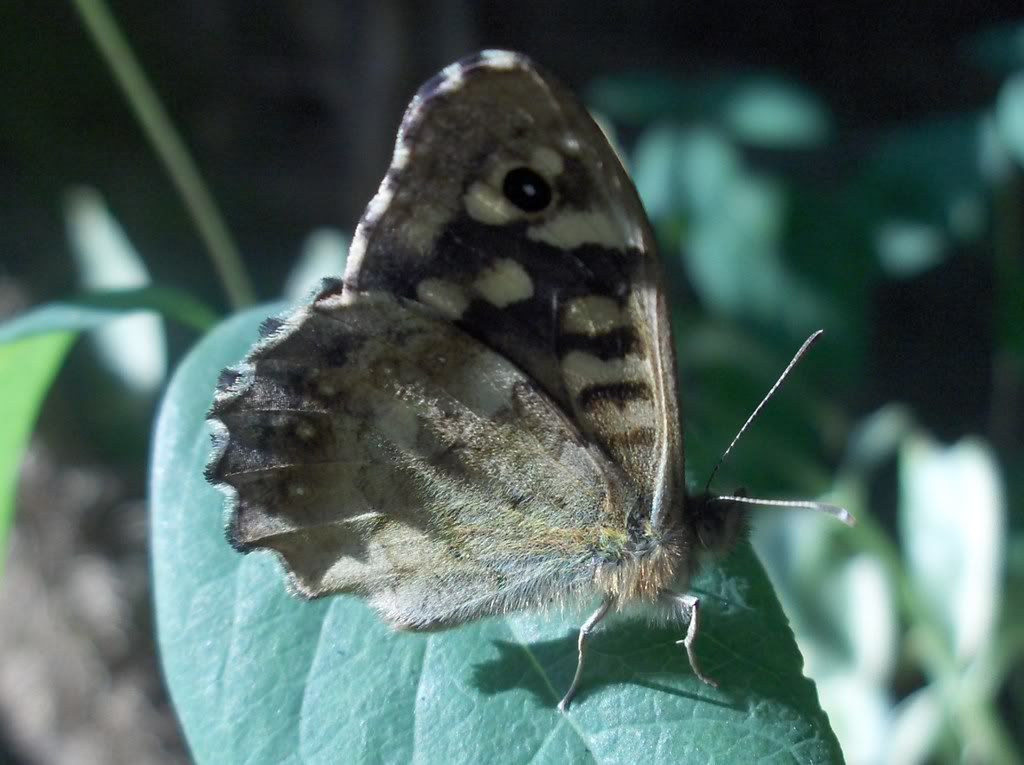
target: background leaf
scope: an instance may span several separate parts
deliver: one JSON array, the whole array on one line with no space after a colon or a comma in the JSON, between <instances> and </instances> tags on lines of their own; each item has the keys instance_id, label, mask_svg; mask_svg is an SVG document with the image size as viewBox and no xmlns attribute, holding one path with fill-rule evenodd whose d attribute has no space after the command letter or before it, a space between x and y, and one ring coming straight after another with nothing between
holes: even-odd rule
<instances>
[{"instance_id":1,"label":"background leaf","mask_svg":"<svg viewBox=\"0 0 1024 765\"><path fill-rule=\"evenodd\" d=\"M946 449L921 436L908 438L901 452L900 469L902 473L900 526L909 569L926 607L945 630L949 646L960 660L972 659L993 639L1001 598L1001 573L1003 569L1005 513L1001 482L990 449L978 441L966 440Z\"/></svg>"},{"instance_id":2,"label":"background leaf","mask_svg":"<svg viewBox=\"0 0 1024 765\"><path fill-rule=\"evenodd\" d=\"M69 332L58 332L0 345L0 398L4 403L4 415L0 423L0 571L6 552L6 539L14 514L14 500L17 487L18 467L35 423L42 402L75 336Z\"/></svg>"},{"instance_id":3,"label":"background leaf","mask_svg":"<svg viewBox=\"0 0 1024 765\"><path fill-rule=\"evenodd\" d=\"M165 317L200 331L208 330L217 321L217 315L186 292L168 287L145 287L92 292L64 301L48 303L34 308L0 325L0 344L51 332L80 332L95 329L131 313L143 311L157 311Z\"/></svg>"},{"instance_id":4,"label":"background leaf","mask_svg":"<svg viewBox=\"0 0 1024 765\"><path fill-rule=\"evenodd\" d=\"M197 329L207 328L215 319L215 314L185 292L169 288L146 287L90 293L75 300L39 306L0 325L0 398L4 403L5 415L0 425L0 565L6 552L6 537L14 516L14 500L17 487L18 469L42 403L79 332L95 329L139 310L157 310Z\"/></svg>"},{"instance_id":5,"label":"background leaf","mask_svg":"<svg viewBox=\"0 0 1024 765\"><path fill-rule=\"evenodd\" d=\"M81 285L87 290L140 289L151 285L151 279L146 265L119 222L112 214L98 190L87 187L79 187L68 191L65 200L65 222ZM159 317L149 314L122 317L91 332L91 339L102 362L128 388L143 395L155 392L165 380L167 372L167 343L163 324ZM132 353L125 353L125 348L132 348Z\"/></svg>"},{"instance_id":6,"label":"background leaf","mask_svg":"<svg viewBox=\"0 0 1024 765\"><path fill-rule=\"evenodd\" d=\"M811 682L801 675L802 660L773 592L748 545L741 545L723 566L709 568L693 585L706 604L699 650L706 671L722 683L717 691L694 678L678 645L680 627L655 626L625 615L597 633L581 692L567 717L554 708L575 667L575 633L582 614L556 613L487 620L430 635L394 634L357 598L339 597L308 603L288 597L277 562L264 555L238 556L223 539L223 497L201 477L210 447L204 418L219 369L243 357L267 308L234 317L203 340L178 369L163 402L156 429L151 476L152 537L158 632L166 678L194 757L200 762L331 762L367 759L390 761L538 762L593 761L838 762L842 757Z\"/></svg>"}]
</instances>

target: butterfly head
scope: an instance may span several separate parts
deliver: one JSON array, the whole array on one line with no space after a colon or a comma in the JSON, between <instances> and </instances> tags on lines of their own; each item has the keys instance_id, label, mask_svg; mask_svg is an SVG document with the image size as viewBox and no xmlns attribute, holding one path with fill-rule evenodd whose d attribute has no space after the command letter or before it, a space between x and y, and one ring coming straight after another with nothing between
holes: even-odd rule
<instances>
[{"instance_id":1,"label":"butterfly head","mask_svg":"<svg viewBox=\"0 0 1024 765\"><path fill-rule=\"evenodd\" d=\"M732 497L722 497L705 493L688 497L685 516L691 528L691 535L697 546L699 557L719 557L733 547L749 530L749 508Z\"/></svg>"}]
</instances>

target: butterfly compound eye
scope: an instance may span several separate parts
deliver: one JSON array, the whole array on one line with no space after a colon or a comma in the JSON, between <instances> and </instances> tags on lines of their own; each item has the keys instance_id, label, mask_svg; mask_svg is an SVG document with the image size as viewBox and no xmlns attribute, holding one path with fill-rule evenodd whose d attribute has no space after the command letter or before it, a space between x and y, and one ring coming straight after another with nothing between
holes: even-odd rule
<instances>
[{"instance_id":1,"label":"butterfly compound eye","mask_svg":"<svg viewBox=\"0 0 1024 765\"><path fill-rule=\"evenodd\" d=\"M502 188L504 196L517 207L527 213L535 213L544 210L552 201L552 190L548 182L538 173L528 167L522 166L511 170L505 175Z\"/></svg>"}]
</instances>

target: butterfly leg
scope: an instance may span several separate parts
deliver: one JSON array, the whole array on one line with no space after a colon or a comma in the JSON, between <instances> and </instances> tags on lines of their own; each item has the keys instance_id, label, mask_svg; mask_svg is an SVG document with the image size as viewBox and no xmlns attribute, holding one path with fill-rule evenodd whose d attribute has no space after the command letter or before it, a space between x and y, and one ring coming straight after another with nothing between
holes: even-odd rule
<instances>
[{"instance_id":1,"label":"butterfly leg","mask_svg":"<svg viewBox=\"0 0 1024 765\"><path fill-rule=\"evenodd\" d=\"M579 630L578 643L578 663L573 680L568 690L557 706L560 711L565 712L577 692L582 675L587 638L600 621L605 617L613 603L613 599L607 597L598 608L585 622Z\"/></svg>"},{"instance_id":2,"label":"butterfly leg","mask_svg":"<svg viewBox=\"0 0 1024 765\"><path fill-rule=\"evenodd\" d=\"M699 665L695 650L695 644L700 628L700 599L690 594L681 594L665 590L661 593L660 598L671 606L689 614L689 621L686 633L682 640L676 641L676 645L683 645L686 650L691 669L700 680L709 686L718 687L718 682L704 674Z\"/></svg>"}]
</instances>

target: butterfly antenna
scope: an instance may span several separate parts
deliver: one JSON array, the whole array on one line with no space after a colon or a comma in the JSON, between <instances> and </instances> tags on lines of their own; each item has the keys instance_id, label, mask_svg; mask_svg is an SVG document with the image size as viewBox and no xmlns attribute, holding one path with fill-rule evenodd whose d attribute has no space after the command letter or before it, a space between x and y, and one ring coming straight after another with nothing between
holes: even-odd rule
<instances>
[{"instance_id":1,"label":"butterfly antenna","mask_svg":"<svg viewBox=\"0 0 1024 765\"><path fill-rule=\"evenodd\" d=\"M709 492L711 484L722 465L736 444L766 404L776 392L795 366L824 332L824 330L817 330L805 341L770 389L753 411L736 434L712 470L705 487L705 493Z\"/></svg>"},{"instance_id":2,"label":"butterfly antenna","mask_svg":"<svg viewBox=\"0 0 1024 765\"><path fill-rule=\"evenodd\" d=\"M759 506L766 506L809 509L824 512L836 518L848 526L856 526L856 518L844 508L833 504L815 501L797 500L778 500L757 498L735 495L728 496L724 495L715 495L712 500L740 503Z\"/></svg>"},{"instance_id":3,"label":"butterfly antenna","mask_svg":"<svg viewBox=\"0 0 1024 765\"><path fill-rule=\"evenodd\" d=\"M718 471L736 444L767 403L777 391L796 365L825 331L819 329L808 337L782 372L774 384L753 411L736 434L712 470L705 488L705 494L710 493L710 487ZM835 505L814 501L761 499L741 496L714 496L715 500L725 501L764 506L776 506L813 509L828 513L848 525L854 525L855 518L845 509Z\"/></svg>"}]
</instances>

